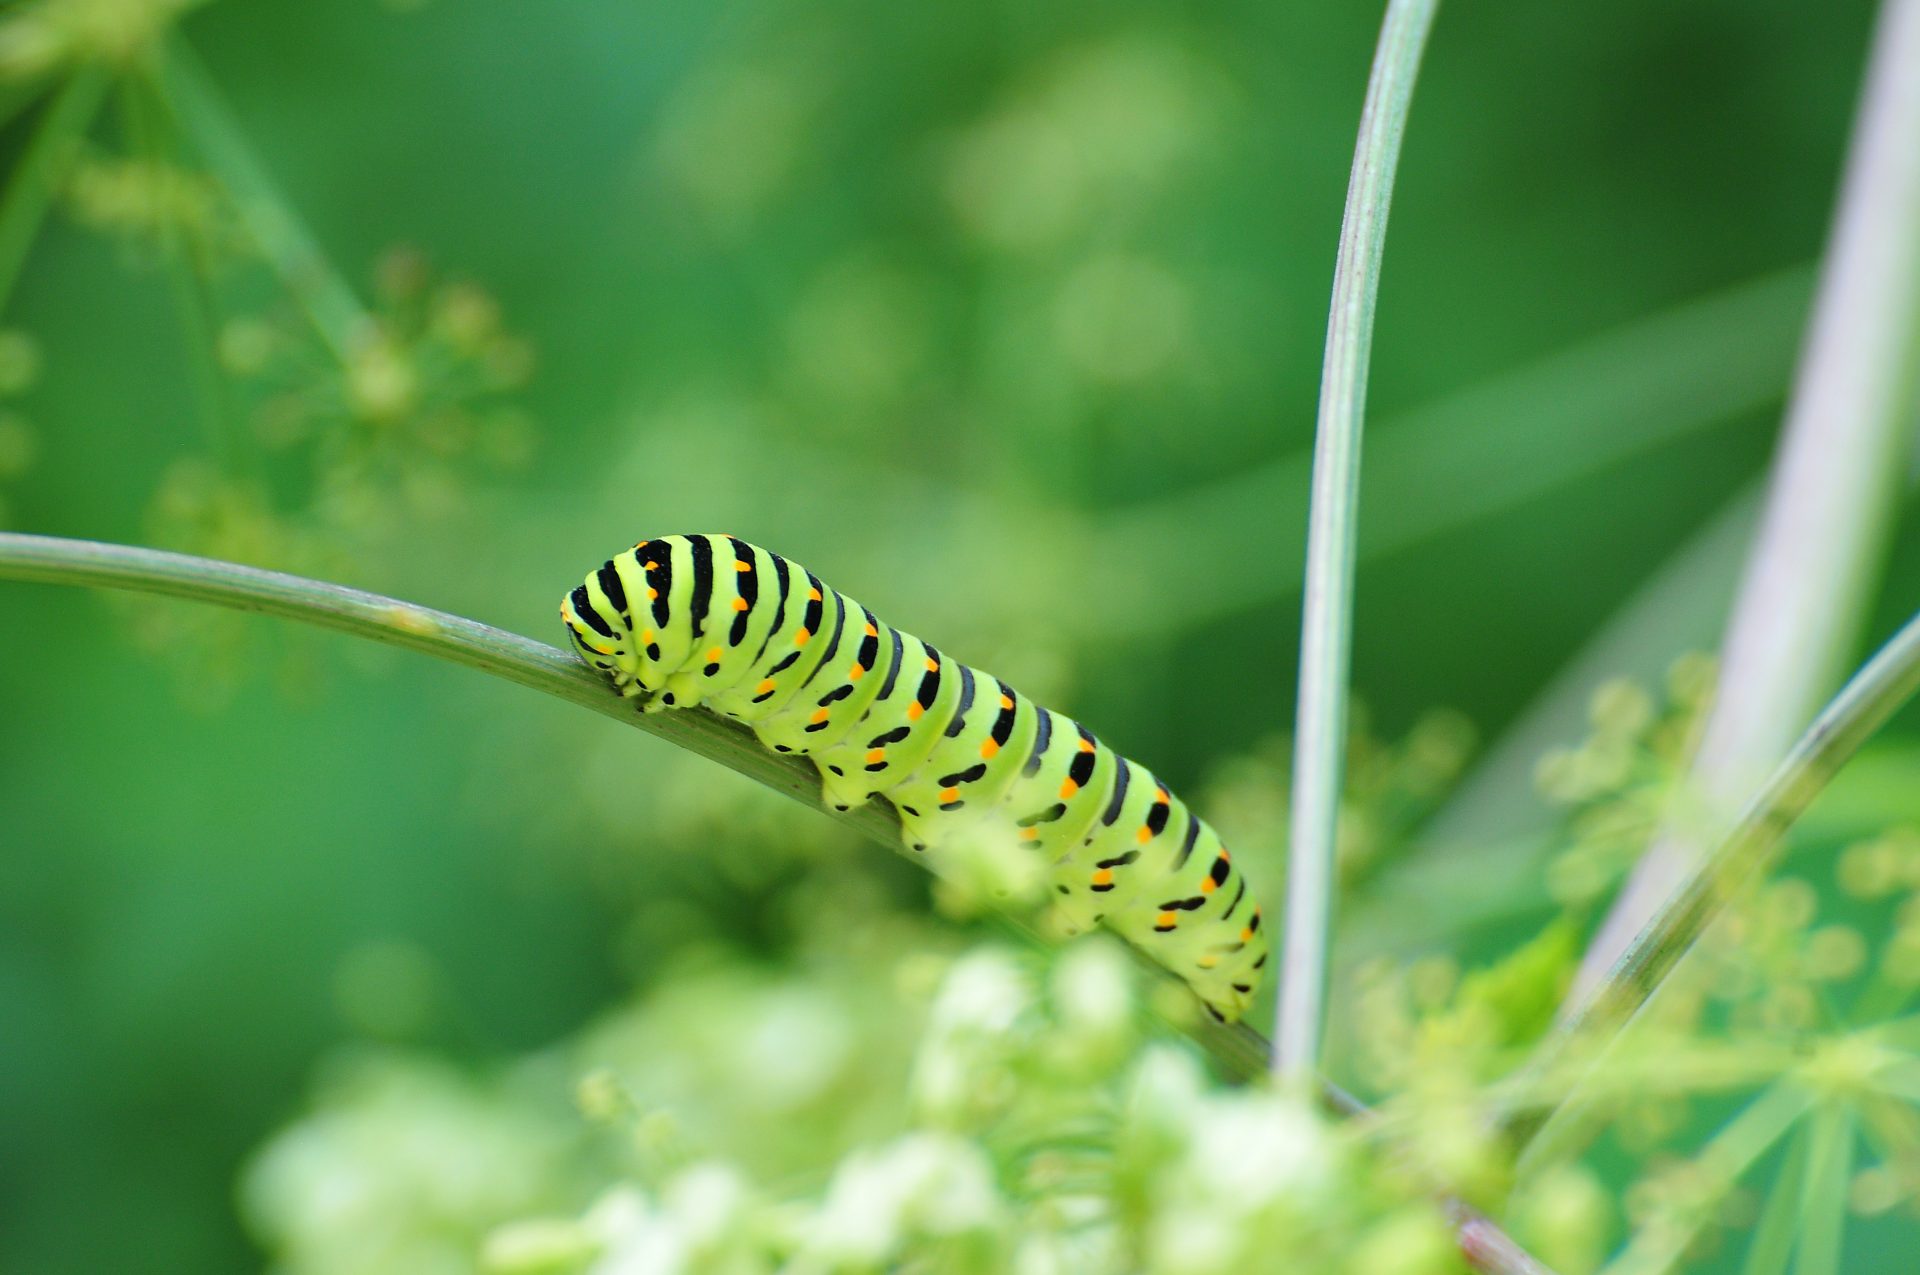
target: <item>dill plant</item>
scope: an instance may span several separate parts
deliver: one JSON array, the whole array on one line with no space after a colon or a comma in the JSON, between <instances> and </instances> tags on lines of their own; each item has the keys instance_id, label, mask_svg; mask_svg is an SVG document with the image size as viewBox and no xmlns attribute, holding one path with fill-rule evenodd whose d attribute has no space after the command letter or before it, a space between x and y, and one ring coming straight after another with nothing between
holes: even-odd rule
<instances>
[{"instance_id":1,"label":"dill plant","mask_svg":"<svg viewBox=\"0 0 1920 1275\"><path fill-rule=\"evenodd\" d=\"M711 721L632 720L700 754L623 783L628 750L579 744L553 848L592 846L583 874L605 886L631 872L619 838L638 821L708 854L666 884L649 875L627 963L651 965L644 990L541 1048L482 1069L455 1067L408 1040L436 995L419 952L368 947L332 991L367 1040L322 1069L307 1109L264 1140L242 1175L243 1211L278 1267L308 1275L484 1270L497 1275L905 1271L1205 1275L1229 1270L1654 1272L1716 1263L1749 1271L1836 1272L1855 1230L1912 1219L1920 1186L1920 830L1870 827L1839 848L1807 843L1770 868L1760 841L1677 936L1684 954L1601 1039L1538 1067L1598 912L1654 833L1685 818L1695 794L1684 769L1715 689L1712 661L1689 656L1655 690L1616 680L1591 699L1590 737L1540 760L1538 784L1561 808L1526 926L1464 961L1450 955L1347 960L1327 937L1335 881L1359 888L1407 861L1467 765L1472 730L1448 713L1384 740L1348 712L1342 614L1356 554L1352 470L1332 466L1315 500L1333 539L1317 539L1309 602L1331 627L1307 674L1321 706L1300 735L1222 762L1208 792L1239 844L1276 863L1297 783L1318 892L1299 906L1317 919L1287 975L1299 999L1288 1072L1353 1084L1360 1100L1268 1083L1193 1019L1190 1001L1100 939L1044 950L954 925L1023 890L1018 865L986 857L936 891L937 917L881 863L836 856L818 814L772 796L807 793L811 780ZM363 288L333 264L273 182L174 24L188 6L156 0L41 0L0 18L0 110L40 113L0 200L0 297L54 207L169 277L188 359L195 361L204 454L170 468L154 493L147 531L178 556L0 535L0 576L111 587L298 618L463 662L616 716L586 672L542 645L412 605L206 560L225 557L318 576L449 514L475 476L527 464L535 432L517 402L534 360L488 293L396 248ZM953 144L946 196L983 244L1028 253L1093 208L1142 194L1136 142L1183 158L1218 102L1186 63L1120 41L1053 68ZM856 419L904 410L936 344L906 268L861 258L820 279L791 343L797 397ZM787 174L782 144L817 107L797 72L735 66L696 84L671 113L657 156L717 238L742 234ZM1110 392L1142 383L1187 340L1179 281L1153 263L1108 251L1064 282L1058 318L1080 375ZM131 613L138 628L220 694L236 693L252 635L178 603ZM1372 296L1362 277L1328 364L1335 432L1357 449ZM778 965L712 941L744 899L772 930ZM1850 719L1850 749L1910 691L1920 656L1902 646L1898 675ZM14 331L0 336L0 396L33 383L37 345ZM34 433L0 417L0 482L26 474ZM1147 99L1142 138L1113 141L1101 95ZM1386 195L1360 180L1355 234L1378 253ZM1144 291L1163 302L1151 322L1108 323L1111 297ZM1060 134L1084 141L1062 201L1047 158ZM504 761L489 799L549 811L553 794L517 791ZM1403 113L1413 62L1388 59L1389 93ZM1917 24L1909 0L1889 0L1888 44ZM708 759L748 773L769 789L743 799ZM1392 24L1382 46L1417 61L1420 38ZM885 816L869 810L844 822L885 840ZM1317 1027L1322 986L1337 1011L1323 1048ZM1397 19L1423 29L1432 6L1394 5ZM838 358L863 374L823 381L816 367ZM1361 151L1391 176L1393 143ZM877 314L893 344L867 344Z\"/></svg>"}]
</instances>

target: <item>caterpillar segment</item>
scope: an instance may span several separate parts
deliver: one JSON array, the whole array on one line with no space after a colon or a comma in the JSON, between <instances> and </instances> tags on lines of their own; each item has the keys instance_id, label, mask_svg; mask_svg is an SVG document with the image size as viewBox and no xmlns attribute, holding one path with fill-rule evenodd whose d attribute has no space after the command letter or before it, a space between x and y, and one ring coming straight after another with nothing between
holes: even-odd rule
<instances>
[{"instance_id":1,"label":"caterpillar segment","mask_svg":"<svg viewBox=\"0 0 1920 1275\"><path fill-rule=\"evenodd\" d=\"M1268 940L1245 880L1215 832L1144 768L1117 754L1071 718L1034 703L999 681L890 626L798 565L729 535L673 535L642 541L591 572L561 602L561 615L577 653L647 712L698 707L745 722L770 750L807 756L821 772L824 804L845 811L880 797L898 812L905 845L939 870L942 851L984 834L1011 836L1047 863L1056 914L1071 933L1103 924L1184 979L1212 1014L1229 1022L1249 1006L1267 961Z\"/></svg>"},{"instance_id":2,"label":"caterpillar segment","mask_svg":"<svg viewBox=\"0 0 1920 1275\"><path fill-rule=\"evenodd\" d=\"M825 631L837 636L842 623L841 600L836 594L830 604L823 586L810 574L788 563L789 589L783 622L776 627L758 655L750 683L734 698L745 702L734 706L741 717L751 723L768 722L783 712L813 676L829 651L829 643L819 636ZM763 733L761 742L770 742Z\"/></svg>"},{"instance_id":3,"label":"caterpillar segment","mask_svg":"<svg viewBox=\"0 0 1920 1275\"><path fill-rule=\"evenodd\" d=\"M778 752L807 754L812 742L807 731L821 694L832 686L833 676L827 670L839 666L850 613L858 608L833 590L823 588L819 602L809 598L802 615L803 624L794 631L788 655L793 660L780 675L778 660L768 667L776 683L754 728L761 742Z\"/></svg>"},{"instance_id":4,"label":"caterpillar segment","mask_svg":"<svg viewBox=\"0 0 1920 1275\"><path fill-rule=\"evenodd\" d=\"M928 684L934 659L925 643L885 624L878 625L880 649L887 654L877 693L838 742L812 754L822 775L824 803L840 810L852 809L900 784L931 752L939 740L942 717L929 715L928 709L942 707L937 679Z\"/></svg>"},{"instance_id":5,"label":"caterpillar segment","mask_svg":"<svg viewBox=\"0 0 1920 1275\"><path fill-rule=\"evenodd\" d=\"M1015 781L1036 728L1031 714L1020 713L1020 701L1004 683L961 664L953 666L961 686L955 709L933 750L912 775L885 794L899 812L909 848L924 852L963 833L979 834Z\"/></svg>"},{"instance_id":6,"label":"caterpillar segment","mask_svg":"<svg viewBox=\"0 0 1920 1275\"><path fill-rule=\"evenodd\" d=\"M1090 732L1070 718L1040 708L1034 749L1022 769L1023 784L1016 785L1005 801L1018 837L1054 868L1056 894L1070 895L1077 879L1069 877L1073 853L1105 807L1118 768L1119 754L1100 745Z\"/></svg>"}]
</instances>

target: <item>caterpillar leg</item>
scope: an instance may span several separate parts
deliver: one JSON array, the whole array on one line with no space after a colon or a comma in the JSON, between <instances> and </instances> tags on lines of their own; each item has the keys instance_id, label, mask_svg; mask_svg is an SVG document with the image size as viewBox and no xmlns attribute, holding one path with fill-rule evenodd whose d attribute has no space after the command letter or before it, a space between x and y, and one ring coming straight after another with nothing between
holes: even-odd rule
<instances>
[{"instance_id":1,"label":"caterpillar leg","mask_svg":"<svg viewBox=\"0 0 1920 1275\"><path fill-rule=\"evenodd\" d=\"M870 796L866 785L854 779L836 776L822 770L822 805L837 812L846 812L866 804Z\"/></svg>"}]
</instances>

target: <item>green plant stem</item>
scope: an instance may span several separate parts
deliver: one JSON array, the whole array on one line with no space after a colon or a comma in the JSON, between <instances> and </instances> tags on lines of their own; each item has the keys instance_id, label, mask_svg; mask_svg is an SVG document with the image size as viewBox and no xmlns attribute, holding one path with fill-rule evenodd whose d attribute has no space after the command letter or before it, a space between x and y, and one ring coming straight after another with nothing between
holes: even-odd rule
<instances>
[{"instance_id":1,"label":"green plant stem","mask_svg":"<svg viewBox=\"0 0 1920 1275\"><path fill-rule=\"evenodd\" d=\"M1698 1154L1695 1160L1704 1182L1729 1192L1760 1157L1786 1137L1812 1104L1808 1096L1793 1085L1777 1083L1767 1089L1716 1134ZM1710 1214L1701 1211L1689 1226L1640 1228L1625 1252L1606 1268L1606 1275L1672 1271Z\"/></svg>"},{"instance_id":2,"label":"green plant stem","mask_svg":"<svg viewBox=\"0 0 1920 1275\"><path fill-rule=\"evenodd\" d=\"M1675 656L1710 647L1730 607L1734 583L1764 495L1764 483L1757 479L1734 495L1617 610L1485 754L1461 788L1423 829L1411 855L1387 867L1343 920L1342 955L1349 960L1431 946L1445 937L1507 918L1536 913L1548 903L1541 872L1544 859L1558 845L1555 808L1531 795L1532 774L1541 756L1583 733L1594 689L1621 675L1657 686ZM1869 1022L1899 1010L1908 994L1888 985L1870 983L1852 1019ZM1910 497L1920 483L1920 454L1906 469L1905 490Z\"/></svg>"},{"instance_id":3,"label":"green plant stem","mask_svg":"<svg viewBox=\"0 0 1920 1275\"><path fill-rule=\"evenodd\" d=\"M1316 434L1304 596L1285 931L1274 1064L1280 1074L1305 1083L1317 1069L1322 1029L1332 902L1336 824L1343 780L1360 455L1371 341L1393 182L1418 67L1439 0L1389 0L1363 110L1337 256Z\"/></svg>"},{"instance_id":4,"label":"green plant stem","mask_svg":"<svg viewBox=\"0 0 1920 1275\"><path fill-rule=\"evenodd\" d=\"M129 590L197 601L299 621L423 653L480 670L656 734L812 806L820 784L811 767L797 758L782 758L761 748L746 728L705 713L639 714L632 703L611 695L586 666L568 652L472 620L363 591L253 567L138 547L0 532L0 578ZM869 808L838 817L876 839L892 844L896 836L891 822L879 809Z\"/></svg>"},{"instance_id":5,"label":"green plant stem","mask_svg":"<svg viewBox=\"0 0 1920 1275\"><path fill-rule=\"evenodd\" d=\"M194 385L203 432L210 451L231 472L238 470L244 454L232 425L226 385L216 361L218 342L218 308L199 226L181 225L164 212L159 230L161 256L165 259L177 310L187 338L182 352ZM177 140L156 80L148 70L125 77L121 83L122 113L130 147L158 170L177 161Z\"/></svg>"},{"instance_id":6,"label":"green plant stem","mask_svg":"<svg viewBox=\"0 0 1920 1275\"><path fill-rule=\"evenodd\" d=\"M1562 1095L1553 1108L1524 1110L1509 1122L1509 1130L1522 1142L1539 1137L1544 1126L1575 1115L1595 1052L1617 1039L1733 893L1756 876L1785 833L1847 761L1901 707L1920 692L1920 617L1918 613L1860 670L1816 718L1728 834L1634 940L1606 977L1572 1003L1559 1029L1539 1053L1516 1090L1522 1095L1558 1092Z\"/></svg>"},{"instance_id":7,"label":"green plant stem","mask_svg":"<svg viewBox=\"0 0 1920 1275\"><path fill-rule=\"evenodd\" d=\"M345 282L308 229L302 225L263 167L210 80L184 41L169 41L157 79L163 95L204 160L225 189L249 238L282 280L332 354L343 364L350 363L373 322L353 289Z\"/></svg>"},{"instance_id":8,"label":"green plant stem","mask_svg":"<svg viewBox=\"0 0 1920 1275\"><path fill-rule=\"evenodd\" d=\"M1850 1109L1839 1101L1829 1101L1814 1115L1809 1134L1809 1146L1799 1208L1799 1224L1795 1275L1840 1275L1847 1224L1848 1189L1853 1176L1854 1152L1854 1117Z\"/></svg>"},{"instance_id":9,"label":"green plant stem","mask_svg":"<svg viewBox=\"0 0 1920 1275\"><path fill-rule=\"evenodd\" d=\"M900 850L899 830L891 811L879 802L842 814L818 804L819 779L812 765L799 757L783 757L760 746L746 726L702 712L641 714L632 702L611 695L604 682L571 653L473 620L372 593L259 568L152 549L0 531L0 579L136 591L295 620L444 659L550 695L646 731L717 762L849 826L889 849ZM1547 1275L1544 1269L1482 1215L1451 1201L1463 1254L1485 1275ZM1245 1077L1264 1075L1269 1043L1244 1022L1230 1027L1209 1022L1193 1032L1226 1071ZM1363 1115L1366 1108L1334 1085L1323 1084L1319 1095L1323 1104L1341 1116Z\"/></svg>"},{"instance_id":10,"label":"green plant stem","mask_svg":"<svg viewBox=\"0 0 1920 1275\"><path fill-rule=\"evenodd\" d=\"M1779 759L1836 682L1861 637L1861 623L1884 557L1911 440L1914 368L1920 349L1920 62L1920 0L1883 0L1828 249L1762 518L1723 643L1721 682L1692 767L1691 788L1711 820L1724 821ZM1597 933L1576 983L1576 995L1593 983L1697 864L1706 840L1670 828L1654 841Z\"/></svg>"},{"instance_id":11,"label":"green plant stem","mask_svg":"<svg viewBox=\"0 0 1920 1275\"><path fill-rule=\"evenodd\" d=\"M1784 1275L1790 1262L1799 1213L1794 1205L1801 1193L1806 1164L1808 1137L1804 1131L1794 1138L1786 1153L1763 1205L1749 1244L1740 1275Z\"/></svg>"},{"instance_id":12,"label":"green plant stem","mask_svg":"<svg viewBox=\"0 0 1920 1275\"><path fill-rule=\"evenodd\" d=\"M110 79L103 67L89 66L76 70L54 97L37 123L35 134L7 179L4 195L0 195L0 309L4 309L53 198L64 168L72 159L100 107Z\"/></svg>"}]
</instances>

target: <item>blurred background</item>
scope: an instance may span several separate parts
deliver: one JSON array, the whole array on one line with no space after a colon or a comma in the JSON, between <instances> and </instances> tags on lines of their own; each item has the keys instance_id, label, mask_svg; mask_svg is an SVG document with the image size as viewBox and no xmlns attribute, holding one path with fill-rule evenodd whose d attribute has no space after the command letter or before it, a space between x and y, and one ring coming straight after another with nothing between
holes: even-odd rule
<instances>
[{"instance_id":1,"label":"blurred background","mask_svg":"<svg viewBox=\"0 0 1920 1275\"><path fill-rule=\"evenodd\" d=\"M9 529L169 546L327 577L556 640L555 601L592 563L650 533L726 530L787 553L901 625L1075 714L1199 800L1277 898L1307 463L1333 252L1377 7L1342 5L712 3L47 0L0 11L0 518ZM655 1102L701 1110L700 1085L776 1074L762 1117L849 1143L885 1116L849 1096L899 1060L849 1049L914 1020L931 977L915 961L968 940L911 867L664 743L468 672L275 622L54 588L0 585L0 1269L24 1271L463 1270L462 1244L501 1215L578 1203L570 1076L602 1054L649 1060ZM1618 673L1660 689L1671 660L1715 641L1788 383L1863 63L1871 5L1627 1L1598 7L1449 5L1440 16L1404 156L1376 339L1354 677L1365 706L1343 952L1470 956L1507 941L1554 907L1537 850L1552 818L1533 781L1538 756L1586 736L1592 687ZM1812 846L1920 815L1898 729L1817 815ZM1920 591L1920 526L1904 523L1867 634L1884 637Z\"/></svg>"}]
</instances>

